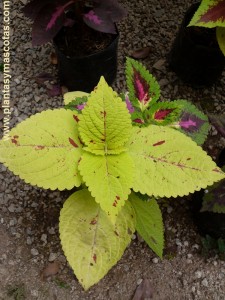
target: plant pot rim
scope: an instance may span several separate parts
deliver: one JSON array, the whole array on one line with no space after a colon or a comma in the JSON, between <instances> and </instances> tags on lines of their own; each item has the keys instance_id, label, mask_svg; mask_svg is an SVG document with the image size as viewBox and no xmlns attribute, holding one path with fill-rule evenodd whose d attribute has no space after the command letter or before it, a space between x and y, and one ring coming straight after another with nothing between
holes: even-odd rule
<instances>
[{"instance_id":1,"label":"plant pot rim","mask_svg":"<svg viewBox=\"0 0 225 300\"><path fill-rule=\"evenodd\" d=\"M72 58L77 58L81 59L90 58L100 54L107 50L109 48L116 43L117 43L120 34L119 33L117 26L116 27L116 34L112 34L113 38L113 39L109 45L103 49L99 51L95 52L91 54L78 56L69 56L64 54L59 48L56 41L57 36L58 36L64 27L61 29L53 39L53 44L56 49L57 47L57 52L58 50L61 54L62 55L67 58L74 59Z\"/></svg>"}]
</instances>

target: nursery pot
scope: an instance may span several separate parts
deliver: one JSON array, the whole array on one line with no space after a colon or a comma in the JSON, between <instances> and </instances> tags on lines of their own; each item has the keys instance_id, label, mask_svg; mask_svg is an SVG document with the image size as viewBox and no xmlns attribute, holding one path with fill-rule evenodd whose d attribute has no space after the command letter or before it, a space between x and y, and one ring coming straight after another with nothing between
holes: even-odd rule
<instances>
[{"instance_id":1,"label":"nursery pot","mask_svg":"<svg viewBox=\"0 0 225 300\"><path fill-rule=\"evenodd\" d=\"M203 189L198 192L195 192L192 197L191 206L192 206L193 218L199 232L202 236L204 236L208 235L216 239L222 238L225 239L225 214L223 213L218 213L207 211L202 212L200 211L202 207L204 193L206 192ZM217 165L222 168L225 164L225 147L221 152L217 160Z\"/></svg>"},{"instance_id":2,"label":"nursery pot","mask_svg":"<svg viewBox=\"0 0 225 300\"><path fill-rule=\"evenodd\" d=\"M194 3L188 10L185 15L168 57L168 62L171 69L185 82L195 87L208 86L212 85L220 77L225 65L225 58L219 47L216 37L216 28L209 28L193 26L187 27L195 12L201 3Z\"/></svg>"},{"instance_id":3,"label":"nursery pot","mask_svg":"<svg viewBox=\"0 0 225 300\"><path fill-rule=\"evenodd\" d=\"M60 37L63 33L61 29L54 39L54 44L56 53L58 60L58 72L60 84L66 86L69 91L78 91L91 92L97 84L101 76L105 76L104 77L110 86L116 78L117 68L117 51L118 47L119 33L115 34L112 41L105 49L90 55L84 56L73 57L67 56L59 49L58 45L58 41Z\"/></svg>"}]
</instances>

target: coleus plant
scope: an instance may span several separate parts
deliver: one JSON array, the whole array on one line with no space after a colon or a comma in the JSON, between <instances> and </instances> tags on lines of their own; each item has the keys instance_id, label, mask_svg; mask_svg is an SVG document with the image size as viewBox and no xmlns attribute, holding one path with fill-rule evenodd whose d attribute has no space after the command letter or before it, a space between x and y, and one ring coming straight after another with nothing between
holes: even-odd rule
<instances>
[{"instance_id":1,"label":"coleus plant","mask_svg":"<svg viewBox=\"0 0 225 300\"><path fill-rule=\"evenodd\" d=\"M204 194L202 203L202 207L201 211L208 211L216 213L225 213L225 181L224 179L219 182L216 183L207 189ZM224 115L220 115L214 116L216 115L210 115L210 120L212 123L221 134L225 139L225 120ZM222 168L223 171L225 171L225 164Z\"/></svg>"},{"instance_id":2,"label":"coleus plant","mask_svg":"<svg viewBox=\"0 0 225 300\"><path fill-rule=\"evenodd\" d=\"M157 81L141 63L128 57L126 63L126 77L128 92L120 95L122 99L126 102L127 108L131 114L132 124L141 127L145 127L151 124L170 127L175 129L191 137L199 145L203 144L207 136L209 128L209 124L207 116L198 109L197 107L186 100L180 99L179 100L159 102L160 94L160 87ZM70 93L65 94L65 98L66 108L78 111L79 112L84 108L86 103L88 100L88 94L86 93L68 92Z\"/></svg>"},{"instance_id":3,"label":"coleus plant","mask_svg":"<svg viewBox=\"0 0 225 300\"><path fill-rule=\"evenodd\" d=\"M34 46L43 44L52 40L63 26L71 26L75 23L79 24L81 30L84 23L89 26L89 27L101 32L114 34L117 33L115 23L121 20L126 14L125 9L120 6L117 0L94 0L90 1L80 0L31 0L23 9L24 14L32 20L33 20L32 35L32 42Z\"/></svg>"},{"instance_id":4,"label":"coleus plant","mask_svg":"<svg viewBox=\"0 0 225 300\"><path fill-rule=\"evenodd\" d=\"M88 101L80 112L70 109L63 108L43 111L23 121L10 131L9 139L0 140L0 161L6 165L14 174L18 175L28 183L47 189L69 190L76 186L81 189L72 194L65 202L60 214L59 228L62 247L69 262L82 286L86 290L103 278L112 266L116 264L131 241L132 236L136 229L156 254L162 257L163 247L163 229L162 216L156 199L160 197L172 197L183 196L210 185L224 178L225 174L221 171L207 154L197 144L184 134L167 126L160 126L152 124L144 127L132 126L131 115L128 110L126 104L118 94L110 88L102 76L98 85L90 95L76 94L82 98L87 97Z\"/></svg>"},{"instance_id":5,"label":"coleus plant","mask_svg":"<svg viewBox=\"0 0 225 300\"><path fill-rule=\"evenodd\" d=\"M216 34L218 43L220 48L224 55L225 55L225 0L202 0L199 7L195 13L189 24L189 26L199 26L203 27L212 28L216 27Z\"/></svg>"}]
</instances>

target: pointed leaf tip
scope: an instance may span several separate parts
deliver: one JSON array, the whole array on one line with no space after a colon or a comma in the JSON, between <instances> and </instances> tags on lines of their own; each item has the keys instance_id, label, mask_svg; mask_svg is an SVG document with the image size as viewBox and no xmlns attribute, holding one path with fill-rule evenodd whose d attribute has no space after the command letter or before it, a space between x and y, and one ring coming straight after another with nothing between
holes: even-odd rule
<instances>
[{"instance_id":1,"label":"pointed leaf tip","mask_svg":"<svg viewBox=\"0 0 225 300\"><path fill-rule=\"evenodd\" d=\"M59 225L60 237L63 250L68 261L80 283L86 290L101 280L116 263L120 259L131 240L132 235L135 230L135 213L132 207L128 201L119 214L116 223L112 224L106 214L95 201L86 188L73 194L66 200L60 214L60 221Z\"/></svg>"},{"instance_id":2,"label":"pointed leaf tip","mask_svg":"<svg viewBox=\"0 0 225 300\"><path fill-rule=\"evenodd\" d=\"M122 153L125 149L125 145L129 138L131 129L132 128L130 115L126 107L126 105L118 95L108 85L102 76L97 87L90 95L86 106L82 111L82 113L79 124L79 131L82 139L86 146L85 150L100 155Z\"/></svg>"}]
</instances>

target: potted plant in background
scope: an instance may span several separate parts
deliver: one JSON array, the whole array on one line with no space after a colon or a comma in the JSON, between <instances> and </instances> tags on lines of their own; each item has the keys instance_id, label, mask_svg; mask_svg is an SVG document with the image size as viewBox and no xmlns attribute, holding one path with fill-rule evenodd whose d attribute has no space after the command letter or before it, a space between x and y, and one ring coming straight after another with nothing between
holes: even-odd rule
<instances>
[{"instance_id":1,"label":"potted plant in background","mask_svg":"<svg viewBox=\"0 0 225 300\"><path fill-rule=\"evenodd\" d=\"M170 51L168 59L169 65L171 68L181 79L195 87L200 87L206 85L212 85L221 75L225 65L225 38L225 0L202 0L202 2L193 4L186 13L183 21Z\"/></svg>"},{"instance_id":2,"label":"potted plant in background","mask_svg":"<svg viewBox=\"0 0 225 300\"><path fill-rule=\"evenodd\" d=\"M117 65L117 50L119 35L115 23L121 20L126 15L126 11L118 4L117 0L95 0L91 1L79 0L31 0L23 9L24 15L33 20L32 35L32 42L34 46L43 44L53 40L58 61L59 76L61 84L66 86L70 90L80 90L90 92L97 84L102 75L110 85L116 77Z\"/></svg>"},{"instance_id":3,"label":"potted plant in background","mask_svg":"<svg viewBox=\"0 0 225 300\"><path fill-rule=\"evenodd\" d=\"M121 257L125 249L129 244L135 228L156 254L162 257L164 241L162 216L156 198L183 196L210 185L224 178L225 174L220 170L212 160L191 138L169 126L159 126L155 124L144 124L131 119L135 108L144 112L151 102L156 103L159 92L158 84L146 69L132 60L128 60L127 72L129 99L124 95L120 96L108 86L103 77L92 93L71 92L65 95L66 108L43 111L22 122L10 131L9 140L0 140L0 160L13 172L28 183L47 189L71 190L74 186L81 187L66 200L60 214L59 230L63 250L80 283L86 290L99 281ZM168 108L163 106L153 114L153 119L167 123L164 117L175 110L174 106ZM194 123L195 115L189 115L186 125ZM179 104L174 116L180 116ZM196 121L195 127L202 129Z\"/></svg>"},{"instance_id":4,"label":"potted plant in background","mask_svg":"<svg viewBox=\"0 0 225 300\"><path fill-rule=\"evenodd\" d=\"M225 239L225 180L223 180L204 190L194 193L192 202L194 217L195 222L198 228L201 235L205 236L209 236L214 239ZM217 116L213 115L210 115L210 120L223 137L225 137L225 121L224 115ZM217 163L225 172L225 149L222 149L219 154L217 159Z\"/></svg>"}]
</instances>

